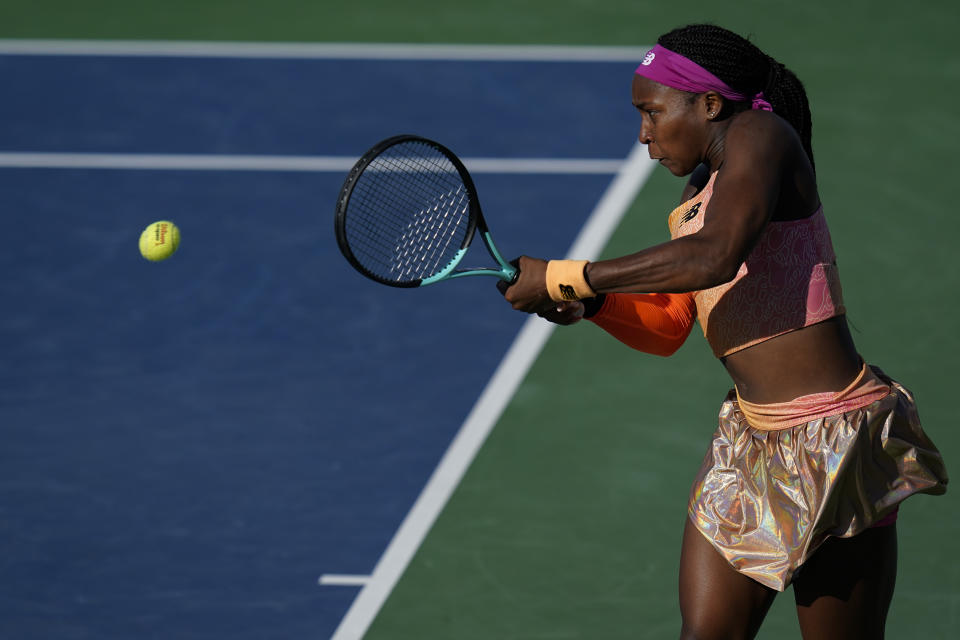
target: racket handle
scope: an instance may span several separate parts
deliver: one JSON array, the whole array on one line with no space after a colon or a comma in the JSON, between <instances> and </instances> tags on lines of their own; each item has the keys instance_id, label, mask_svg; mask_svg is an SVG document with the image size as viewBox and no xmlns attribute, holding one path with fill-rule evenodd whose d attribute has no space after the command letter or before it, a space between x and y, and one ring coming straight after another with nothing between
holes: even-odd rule
<instances>
[{"instance_id":1,"label":"racket handle","mask_svg":"<svg viewBox=\"0 0 960 640\"><path fill-rule=\"evenodd\" d=\"M501 294L505 294L508 288L510 287L518 280L520 271L516 266L503 264L500 273L497 274L499 281L495 284Z\"/></svg>"}]
</instances>

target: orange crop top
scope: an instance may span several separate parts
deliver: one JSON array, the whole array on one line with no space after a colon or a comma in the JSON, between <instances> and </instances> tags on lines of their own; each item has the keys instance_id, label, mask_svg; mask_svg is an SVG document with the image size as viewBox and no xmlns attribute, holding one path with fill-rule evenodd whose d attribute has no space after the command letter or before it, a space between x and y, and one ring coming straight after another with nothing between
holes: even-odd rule
<instances>
[{"instance_id":1,"label":"orange crop top","mask_svg":"<svg viewBox=\"0 0 960 640\"><path fill-rule=\"evenodd\" d=\"M722 357L777 336L845 313L840 283L830 236L821 208L807 219L769 222L733 280L707 290L681 294L608 294L602 306L590 320L623 342L639 350L660 355L671 355L685 340L696 316L715 355ZM701 230L716 176L715 171L702 191L673 211L668 220L672 238L678 238Z\"/></svg>"},{"instance_id":2,"label":"orange crop top","mask_svg":"<svg viewBox=\"0 0 960 640\"><path fill-rule=\"evenodd\" d=\"M782 334L814 324L845 313L835 255L822 206L815 213L805 219L769 222L734 278L728 282L695 294L700 325L715 355L722 357ZM702 228L717 173L715 171L702 191L673 211L668 220L672 239L695 233Z\"/></svg>"}]
</instances>

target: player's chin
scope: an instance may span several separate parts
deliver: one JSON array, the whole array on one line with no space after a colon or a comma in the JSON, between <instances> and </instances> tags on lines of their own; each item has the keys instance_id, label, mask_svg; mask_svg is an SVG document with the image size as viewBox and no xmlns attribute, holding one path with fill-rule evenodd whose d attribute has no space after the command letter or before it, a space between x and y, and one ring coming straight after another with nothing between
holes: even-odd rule
<instances>
[{"instance_id":1,"label":"player's chin","mask_svg":"<svg viewBox=\"0 0 960 640\"><path fill-rule=\"evenodd\" d=\"M674 175L678 177L682 177L690 175L696 167L696 165L689 166L685 163L666 158L662 158L658 162L670 171Z\"/></svg>"}]
</instances>

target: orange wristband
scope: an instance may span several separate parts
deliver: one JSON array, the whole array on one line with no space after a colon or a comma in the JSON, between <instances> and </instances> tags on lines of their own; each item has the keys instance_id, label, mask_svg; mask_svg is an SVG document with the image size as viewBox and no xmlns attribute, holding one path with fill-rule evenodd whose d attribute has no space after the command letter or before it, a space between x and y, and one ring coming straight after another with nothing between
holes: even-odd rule
<instances>
[{"instance_id":1,"label":"orange wristband","mask_svg":"<svg viewBox=\"0 0 960 640\"><path fill-rule=\"evenodd\" d=\"M587 282L584 273L588 260L553 260L548 262L546 272L546 287L551 299L558 302L578 300L596 296L596 293Z\"/></svg>"}]
</instances>

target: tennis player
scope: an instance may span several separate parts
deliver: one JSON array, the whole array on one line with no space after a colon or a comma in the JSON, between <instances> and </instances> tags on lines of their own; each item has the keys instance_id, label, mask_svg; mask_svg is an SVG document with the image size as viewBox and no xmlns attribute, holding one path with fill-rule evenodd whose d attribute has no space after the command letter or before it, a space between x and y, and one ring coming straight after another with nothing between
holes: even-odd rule
<instances>
[{"instance_id":1,"label":"tennis player","mask_svg":"<svg viewBox=\"0 0 960 640\"><path fill-rule=\"evenodd\" d=\"M911 392L860 357L848 329L836 260L817 186L811 142L811 116L805 91L797 76L742 37L713 25L691 25L663 35L640 63L632 80L632 100L641 117L639 141L676 176L690 176L680 205L668 218L672 240L621 258L595 262L519 258L519 281L501 290L514 308L566 325L586 317L628 345L650 353L670 355L685 341L697 317L709 344L735 384L720 409L717 428L691 491L680 562L681 638L753 638L777 593L792 584L804 639L881 638L895 583L897 557L896 522L898 504L913 493L943 494L948 479L940 453L922 430Z\"/></svg>"}]
</instances>

